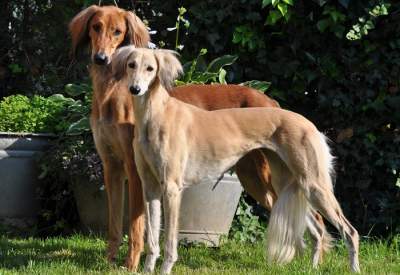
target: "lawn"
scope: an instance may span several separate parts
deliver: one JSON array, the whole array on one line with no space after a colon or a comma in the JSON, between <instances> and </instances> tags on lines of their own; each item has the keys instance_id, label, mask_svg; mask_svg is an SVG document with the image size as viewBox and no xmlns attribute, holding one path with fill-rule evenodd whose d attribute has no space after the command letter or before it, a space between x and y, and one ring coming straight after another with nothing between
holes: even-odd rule
<instances>
[{"instance_id":1,"label":"lawn","mask_svg":"<svg viewBox=\"0 0 400 275\"><path fill-rule=\"evenodd\" d=\"M0 238L0 274L130 274L120 266L109 266L104 258L105 242L101 237L76 235L66 238L58 237L45 239L12 237L3 234ZM180 257L174 269L174 274L301 274L340 274L349 273L347 257L347 253L342 242L337 243L320 268L316 270L311 267L309 253L303 258L298 258L290 264L283 267L267 264L265 257L265 250L263 240L253 244L245 243L238 243L228 240L219 248L207 248L201 245L186 247L180 246L179 253ZM390 241L362 241L361 246L360 257L361 267L364 274L400 274L400 235ZM126 241L123 246L118 258L118 264L123 264L123 256L126 252Z\"/></svg>"}]
</instances>

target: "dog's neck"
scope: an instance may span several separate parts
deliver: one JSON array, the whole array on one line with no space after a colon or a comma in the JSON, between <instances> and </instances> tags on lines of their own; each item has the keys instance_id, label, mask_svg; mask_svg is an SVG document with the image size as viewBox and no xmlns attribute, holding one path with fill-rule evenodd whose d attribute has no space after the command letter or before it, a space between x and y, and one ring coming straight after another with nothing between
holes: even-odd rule
<instances>
[{"instance_id":1,"label":"dog's neck","mask_svg":"<svg viewBox=\"0 0 400 275\"><path fill-rule=\"evenodd\" d=\"M118 81L114 79L110 66L100 66L92 64L90 68L90 72L93 88L91 117L92 121L100 121L110 123L123 123L134 124L134 117L132 105L132 99L127 86L124 81Z\"/></svg>"},{"instance_id":2,"label":"dog's neck","mask_svg":"<svg viewBox=\"0 0 400 275\"><path fill-rule=\"evenodd\" d=\"M104 91L105 91L105 89L108 85L111 79L112 79L111 68L110 66L103 66L92 64L90 66L90 74L92 81L94 92L98 93Z\"/></svg>"},{"instance_id":3,"label":"dog's neck","mask_svg":"<svg viewBox=\"0 0 400 275\"><path fill-rule=\"evenodd\" d=\"M165 108L167 107L167 103L170 97L167 91L161 84L159 80L155 80L147 92L143 96L133 97L134 107L134 112L136 120L136 124L139 128L146 127L150 124L154 124L156 121L160 121L165 112Z\"/></svg>"}]
</instances>

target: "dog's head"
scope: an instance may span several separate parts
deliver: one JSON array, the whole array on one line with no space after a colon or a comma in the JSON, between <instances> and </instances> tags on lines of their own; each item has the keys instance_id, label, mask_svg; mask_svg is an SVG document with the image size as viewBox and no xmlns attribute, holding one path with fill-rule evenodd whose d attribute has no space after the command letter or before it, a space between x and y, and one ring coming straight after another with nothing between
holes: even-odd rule
<instances>
[{"instance_id":1,"label":"dog's head","mask_svg":"<svg viewBox=\"0 0 400 275\"><path fill-rule=\"evenodd\" d=\"M145 94L151 87L154 83L160 83L164 88L169 89L172 87L174 81L182 71L182 65L176 57L177 53L173 51L159 49L155 50L140 48L136 48L132 46L127 46L119 49L117 51L114 55L112 62L112 68L115 79L120 80L125 77L130 91L134 96L140 96Z\"/></svg>"},{"instance_id":2,"label":"dog's head","mask_svg":"<svg viewBox=\"0 0 400 275\"><path fill-rule=\"evenodd\" d=\"M150 37L147 29L143 22L135 15L131 12L112 6L107 6L101 7L93 5L78 13L72 20L69 25L69 29L72 37L72 55L76 58L79 52L90 44L91 48L91 57L93 62L99 65L106 65L110 63L112 55L118 47L125 45L133 45L137 47L147 47Z\"/></svg>"}]
</instances>

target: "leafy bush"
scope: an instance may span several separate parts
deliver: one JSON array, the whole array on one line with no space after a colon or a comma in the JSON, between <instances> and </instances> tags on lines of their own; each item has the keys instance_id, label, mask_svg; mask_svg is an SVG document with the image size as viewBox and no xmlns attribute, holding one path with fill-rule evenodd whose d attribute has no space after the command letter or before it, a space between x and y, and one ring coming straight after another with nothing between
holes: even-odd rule
<instances>
[{"instance_id":1,"label":"leafy bush","mask_svg":"<svg viewBox=\"0 0 400 275\"><path fill-rule=\"evenodd\" d=\"M90 132L85 132L78 135L73 135L58 139L48 150L49 154L43 154L40 160L41 173L40 178L41 180L38 189L38 194L41 204L41 209L39 216L38 232L40 236L45 236L57 234L66 234L71 233L76 229L79 224L79 218L72 189L72 184L76 183L76 179L86 178L88 183L95 184L100 190L104 190L103 185L103 172L100 158L96 152L92 137Z\"/></svg>"},{"instance_id":2,"label":"leafy bush","mask_svg":"<svg viewBox=\"0 0 400 275\"><path fill-rule=\"evenodd\" d=\"M209 60L227 54L239 57L226 76L227 82L240 83L252 78L270 82L268 94L278 100L282 106L301 113L311 120L331 138L334 153L337 157L337 179L335 191L346 214L362 234L386 235L400 231L400 165L399 106L400 39L399 2L387 0L344 0L336 1L306 0L182 1L178 4L186 6L186 12L167 1L135 1L137 14L158 32L152 35L152 40L164 48L177 48L185 60L189 60L204 47L209 51L203 58ZM39 89L41 93L52 93L73 79L79 82L88 72L84 69L85 61L69 71L66 43L65 27L72 16L85 6L99 3L95 0L57 1L40 0L28 1L15 1L8 1L1 13L2 25L5 32L1 39L0 84L0 92L7 95L21 89L30 93ZM120 8L133 9L132 1L118 1ZM185 27L177 26L176 17ZM179 32L179 42L173 30Z\"/></svg>"},{"instance_id":3,"label":"leafy bush","mask_svg":"<svg viewBox=\"0 0 400 275\"><path fill-rule=\"evenodd\" d=\"M181 54L187 56L204 48L208 48L208 57L212 58L228 53L239 56L227 78L232 82L242 82L249 79L267 80L271 83L268 94L279 101L280 105L303 114L317 125L332 141L331 146L337 158L336 170L337 176L335 191L346 215L362 234L379 235L389 235L400 231L400 143L400 117L397 109L400 103L400 83L399 79L400 65L400 3L396 1L354 0L350 1L260 0L236 1L223 0L219 1L187 1L179 2L188 9L184 17L191 22L187 36L181 36L181 44L185 45ZM165 2L156 0L151 8L163 12L164 17L152 17L150 11L146 13L152 28L162 30L164 26L171 26L177 8ZM167 48L173 44L168 44L170 33L159 31L153 40L165 40Z\"/></svg>"},{"instance_id":4,"label":"leafy bush","mask_svg":"<svg viewBox=\"0 0 400 275\"><path fill-rule=\"evenodd\" d=\"M89 182L97 185L99 189L103 187L102 167L100 159L96 152L89 124L89 116L92 92L91 85L84 84L67 84L64 92L72 97L70 99L58 94L58 99L63 102L68 102L67 114L64 118L66 122L66 126L64 131L48 150L49 154L44 154L39 161L42 172L40 176L41 181L38 190L38 194L41 204L41 211L39 214L39 234L44 235L66 233L71 233L78 226L79 219L71 187L76 177L81 178L87 178Z\"/></svg>"},{"instance_id":5,"label":"leafy bush","mask_svg":"<svg viewBox=\"0 0 400 275\"><path fill-rule=\"evenodd\" d=\"M7 132L48 133L56 133L64 131L68 125L63 121L60 118L64 116L66 110L67 104L58 100L57 96L53 96L46 98L39 96L34 96L31 98L21 95L15 95L4 98L0 103L0 131Z\"/></svg>"},{"instance_id":6,"label":"leafy bush","mask_svg":"<svg viewBox=\"0 0 400 275\"><path fill-rule=\"evenodd\" d=\"M235 241L244 242L250 242L254 243L255 241L262 240L265 234L266 230L266 224L265 220L261 220L259 216L254 213L254 207L246 202L244 193L240 199L238 207L236 211L234 219L229 233L229 237Z\"/></svg>"}]
</instances>

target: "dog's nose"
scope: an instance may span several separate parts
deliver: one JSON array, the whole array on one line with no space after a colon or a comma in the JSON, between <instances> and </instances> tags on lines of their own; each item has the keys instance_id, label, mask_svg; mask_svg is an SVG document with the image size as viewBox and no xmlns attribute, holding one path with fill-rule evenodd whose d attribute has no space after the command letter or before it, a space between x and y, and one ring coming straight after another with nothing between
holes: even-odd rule
<instances>
[{"instance_id":1,"label":"dog's nose","mask_svg":"<svg viewBox=\"0 0 400 275\"><path fill-rule=\"evenodd\" d=\"M129 89L132 94L137 95L139 94L141 90L139 86L137 85L133 85L132 87L131 85Z\"/></svg>"},{"instance_id":2,"label":"dog's nose","mask_svg":"<svg viewBox=\"0 0 400 275\"><path fill-rule=\"evenodd\" d=\"M103 53L96 53L94 56L94 62L98 65L106 65L104 64L108 63L108 57Z\"/></svg>"}]
</instances>

